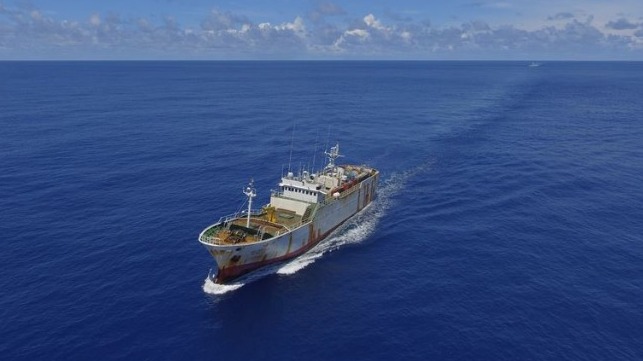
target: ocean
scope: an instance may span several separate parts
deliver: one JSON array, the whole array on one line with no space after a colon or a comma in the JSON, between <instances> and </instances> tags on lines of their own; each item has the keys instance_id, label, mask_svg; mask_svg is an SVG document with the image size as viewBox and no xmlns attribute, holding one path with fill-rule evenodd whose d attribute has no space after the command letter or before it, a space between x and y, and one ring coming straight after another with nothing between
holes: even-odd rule
<instances>
[{"instance_id":1,"label":"ocean","mask_svg":"<svg viewBox=\"0 0 643 361\"><path fill-rule=\"evenodd\" d=\"M5 360L578 360L642 360L643 353L643 62L548 62L529 68L528 62L271 62L0 62L0 265L0 359ZM214 261L196 239L202 229L238 209L244 200L243 187L254 178L258 204L266 204L291 156L294 169L322 163L324 147L339 141L345 162L370 164L381 171L378 200L300 259L260 270L224 287L206 280Z\"/></svg>"}]
</instances>

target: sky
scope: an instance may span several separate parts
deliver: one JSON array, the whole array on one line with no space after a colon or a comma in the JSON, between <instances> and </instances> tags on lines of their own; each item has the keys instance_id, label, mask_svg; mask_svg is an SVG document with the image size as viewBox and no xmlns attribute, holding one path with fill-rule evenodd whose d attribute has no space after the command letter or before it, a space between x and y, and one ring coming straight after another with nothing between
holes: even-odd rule
<instances>
[{"instance_id":1,"label":"sky","mask_svg":"<svg viewBox=\"0 0 643 361\"><path fill-rule=\"evenodd\" d=\"M370 0L333 1L317 0L233 0L218 1L192 0L0 0L0 60L334 60L632 60L643 60L643 0Z\"/></svg>"}]
</instances>

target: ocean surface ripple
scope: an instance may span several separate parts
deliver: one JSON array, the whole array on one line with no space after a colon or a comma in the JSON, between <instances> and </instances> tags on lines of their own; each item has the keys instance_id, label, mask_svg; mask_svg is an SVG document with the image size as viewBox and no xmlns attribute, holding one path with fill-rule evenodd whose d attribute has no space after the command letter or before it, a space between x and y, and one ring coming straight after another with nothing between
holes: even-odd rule
<instances>
[{"instance_id":1,"label":"ocean surface ripple","mask_svg":"<svg viewBox=\"0 0 643 361\"><path fill-rule=\"evenodd\" d=\"M0 143L0 232L2 236L0 292L0 354L3 360L169 359L380 360L643 360L643 308L643 121L643 63L551 62L534 69L521 62L1 62L0 67L0 122L3 134ZM298 168L322 163L320 151L331 142L340 141L347 162L369 163L382 171L378 200L301 258L255 272L228 286L213 285L205 276L215 263L195 239L205 226L236 210L243 201L242 186L253 177L259 192L258 202L266 203L289 156L294 124L293 163Z\"/></svg>"}]
</instances>

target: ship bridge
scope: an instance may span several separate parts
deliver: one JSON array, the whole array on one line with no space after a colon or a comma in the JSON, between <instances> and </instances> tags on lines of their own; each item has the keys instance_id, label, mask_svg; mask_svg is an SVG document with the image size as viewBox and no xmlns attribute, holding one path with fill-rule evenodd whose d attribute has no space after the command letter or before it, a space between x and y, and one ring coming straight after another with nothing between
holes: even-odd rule
<instances>
[{"instance_id":1,"label":"ship bridge","mask_svg":"<svg viewBox=\"0 0 643 361\"><path fill-rule=\"evenodd\" d=\"M299 176L295 176L289 172L286 176L282 178L279 184L279 190L271 194L270 206L279 209L289 210L300 216L304 214L310 204L321 203L327 194L322 191L323 187L317 181L317 175L304 172Z\"/></svg>"}]
</instances>

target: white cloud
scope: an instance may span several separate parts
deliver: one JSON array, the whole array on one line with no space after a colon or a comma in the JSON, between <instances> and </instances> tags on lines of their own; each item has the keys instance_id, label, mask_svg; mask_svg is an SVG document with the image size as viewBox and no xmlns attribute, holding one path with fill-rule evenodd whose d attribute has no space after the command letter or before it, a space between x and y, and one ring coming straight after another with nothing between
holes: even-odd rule
<instances>
[{"instance_id":1,"label":"white cloud","mask_svg":"<svg viewBox=\"0 0 643 361\"><path fill-rule=\"evenodd\" d=\"M96 27L99 26L100 26L101 22L100 16L98 14L94 14L90 17L89 22L90 24Z\"/></svg>"},{"instance_id":2,"label":"white cloud","mask_svg":"<svg viewBox=\"0 0 643 361\"><path fill-rule=\"evenodd\" d=\"M292 32L300 37L304 37L306 32L306 30L303 19L300 17L296 17L294 21L289 23L284 23L275 27L276 30L281 31L292 31Z\"/></svg>"},{"instance_id":3,"label":"white cloud","mask_svg":"<svg viewBox=\"0 0 643 361\"><path fill-rule=\"evenodd\" d=\"M400 34L400 36L404 41L408 43L409 42L412 40L412 34L408 31L402 31Z\"/></svg>"},{"instance_id":4,"label":"white cloud","mask_svg":"<svg viewBox=\"0 0 643 361\"><path fill-rule=\"evenodd\" d=\"M355 29L351 30L347 30L344 34L344 35L349 36L353 36L359 38L365 38L369 37L370 34L366 30L362 29Z\"/></svg>"},{"instance_id":5,"label":"white cloud","mask_svg":"<svg viewBox=\"0 0 643 361\"><path fill-rule=\"evenodd\" d=\"M600 22L589 16L580 17L569 11L558 11L544 18L542 25L528 28L512 25L494 25L481 21L470 21L441 27L431 26L428 22L406 21L389 23L380 19L370 12L351 21L328 23L296 16L292 21L273 23L265 21L255 23L246 16L216 9L204 15L198 27L180 24L172 16L156 21L146 18L124 19L114 15L102 16L96 13L81 21L54 17L48 12L33 8L8 8L4 5L0 10L0 58L10 58L16 54L26 57L46 57L52 54L87 54L98 57L118 55L144 57L164 56L171 58L241 58L341 57L408 58L432 59L449 58L552 58L597 59L614 57L643 59L643 19L621 15ZM336 15L344 11L329 3L322 3L317 9L321 13Z\"/></svg>"},{"instance_id":6,"label":"white cloud","mask_svg":"<svg viewBox=\"0 0 643 361\"><path fill-rule=\"evenodd\" d=\"M373 14L369 14L363 18L364 23L368 26L378 30L384 31L388 29L384 27L379 20L377 20Z\"/></svg>"}]
</instances>

